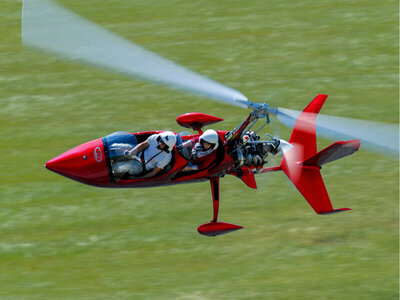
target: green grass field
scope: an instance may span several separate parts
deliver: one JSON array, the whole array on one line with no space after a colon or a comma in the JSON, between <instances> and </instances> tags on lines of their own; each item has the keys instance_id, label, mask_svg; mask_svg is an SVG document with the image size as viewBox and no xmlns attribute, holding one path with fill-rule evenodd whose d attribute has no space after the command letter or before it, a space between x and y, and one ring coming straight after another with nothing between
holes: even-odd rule
<instances>
[{"instance_id":1,"label":"green grass field","mask_svg":"<svg viewBox=\"0 0 400 300\"><path fill-rule=\"evenodd\" d=\"M221 182L221 220L242 225L246 229L227 235L209 239L196 233L197 226L210 220L212 212L209 184L205 183L149 189L109 190L82 185L50 172L43 167L46 161L79 144L121 130L134 132L153 129L181 131L174 119L184 112L199 111L215 115L226 120L214 129L229 130L246 117L247 111L135 80L94 67L73 63L20 46L21 1L1 0L0 5L0 266L0 299L399 299L399 160L361 150L354 155L326 166L322 171L334 208L351 207L353 211L326 216L317 216L299 193L291 186L282 172L257 177L258 190L250 190L236 178L227 176ZM398 83L398 2L365 0L277 1L183 1L61 0L64 6L118 34L193 70L241 91L252 100L300 110L318 93L328 93L329 97L322 111L327 114L399 124ZM288 138L290 130L281 128L281 136ZM319 139L319 148L328 145L329 141Z\"/></svg>"}]
</instances>

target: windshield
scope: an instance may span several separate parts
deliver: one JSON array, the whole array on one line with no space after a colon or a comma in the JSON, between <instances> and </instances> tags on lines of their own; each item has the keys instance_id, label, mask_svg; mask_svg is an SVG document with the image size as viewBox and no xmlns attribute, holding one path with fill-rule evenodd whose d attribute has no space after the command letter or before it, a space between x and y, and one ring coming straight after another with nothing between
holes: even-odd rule
<instances>
[{"instance_id":1,"label":"windshield","mask_svg":"<svg viewBox=\"0 0 400 300\"><path fill-rule=\"evenodd\" d=\"M103 138L103 142L109 174L110 180L115 182L123 178L132 167L133 162L130 157L126 155L127 151L132 150L138 143L137 138L133 134L121 132L117 132Z\"/></svg>"},{"instance_id":2,"label":"windshield","mask_svg":"<svg viewBox=\"0 0 400 300\"><path fill-rule=\"evenodd\" d=\"M124 156L124 152L127 151L131 150L138 144L137 139L133 134L117 132L108 136L103 139L104 144L106 144L106 148L108 148L108 154L110 159L116 159L119 157Z\"/></svg>"}]
</instances>

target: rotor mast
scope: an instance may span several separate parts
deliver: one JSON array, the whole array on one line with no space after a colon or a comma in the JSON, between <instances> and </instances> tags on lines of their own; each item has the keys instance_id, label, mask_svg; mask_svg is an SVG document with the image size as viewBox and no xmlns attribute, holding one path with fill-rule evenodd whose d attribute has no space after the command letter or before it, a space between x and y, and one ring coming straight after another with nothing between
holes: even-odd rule
<instances>
[{"instance_id":1,"label":"rotor mast","mask_svg":"<svg viewBox=\"0 0 400 300\"><path fill-rule=\"evenodd\" d=\"M233 130L230 132L226 138L226 144L234 140L238 140L242 136L245 131L250 129L259 119L266 118L266 122L260 129L266 125L270 123L269 114L269 107L267 103L255 103L247 100L246 104L248 108L254 109L253 110L246 119Z\"/></svg>"}]
</instances>

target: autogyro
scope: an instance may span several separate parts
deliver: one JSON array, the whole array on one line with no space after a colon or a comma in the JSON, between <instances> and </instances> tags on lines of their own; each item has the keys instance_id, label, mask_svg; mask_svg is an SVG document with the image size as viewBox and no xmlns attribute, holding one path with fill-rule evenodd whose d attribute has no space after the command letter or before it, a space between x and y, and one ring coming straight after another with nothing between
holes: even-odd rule
<instances>
[{"instance_id":1,"label":"autogyro","mask_svg":"<svg viewBox=\"0 0 400 300\"><path fill-rule=\"evenodd\" d=\"M349 210L349 208L333 209L320 172L321 167L325 164L352 154L360 148L360 140L377 148L398 151L395 138L389 138L389 142L379 140L384 134L374 133L370 127L350 119L345 119L352 125L340 129L340 124L332 127L332 117L326 116L320 117L318 125L315 121L328 95L321 94L316 96L300 114L280 108L270 108L268 104L251 102L239 92L178 65L113 34L58 5L46 0L24 0L23 5L22 32L23 44L63 56L69 59L82 61L126 74L187 91L252 110L247 118L231 131L216 131L218 136L215 150L198 164L197 169L187 170L190 160L190 150L184 145L189 141L197 142L203 131L203 127L222 121L222 118L202 113L188 113L177 117L177 123L184 127L192 129L198 133L173 133L176 144L169 152L171 156L169 163L153 177L146 178L142 174L132 174L129 169L120 166L132 164L132 156L126 154L153 135L164 133L160 131L150 131L133 133L119 132L80 145L48 161L45 166L50 170L82 183L102 187L123 188L148 187L209 181L212 193L213 207L213 217L211 221L198 227L199 233L210 236L231 232L243 227L218 221L219 201L219 180L226 175L238 176L249 188L257 188L255 175L276 171L283 171L300 192L317 214L328 214ZM260 132L270 121L270 114L277 115L280 121L293 126L292 134L287 142L268 133L263 136ZM323 132L327 129L330 136L349 137L354 139L346 141L338 141L318 152L316 138L316 129ZM275 166L266 166L269 157L277 154L283 155L280 164ZM135 163L141 163L137 156ZM352 133L353 128L357 129L357 133ZM376 122L374 128L380 128ZM261 126L255 125L261 121Z\"/></svg>"}]
</instances>

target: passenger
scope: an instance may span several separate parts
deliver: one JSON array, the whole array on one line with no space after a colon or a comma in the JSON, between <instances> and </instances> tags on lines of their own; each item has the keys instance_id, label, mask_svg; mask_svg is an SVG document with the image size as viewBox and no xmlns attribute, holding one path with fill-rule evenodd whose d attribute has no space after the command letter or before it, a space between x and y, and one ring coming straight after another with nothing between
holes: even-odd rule
<instances>
[{"instance_id":1,"label":"passenger","mask_svg":"<svg viewBox=\"0 0 400 300\"><path fill-rule=\"evenodd\" d=\"M210 154L215 150L216 150L218 146L218 142L219 138L217 133L215 130L209 129L204 132L199 138L197 144L194 139L188 141L183 144L183 147L192 147L190 158L190 163L182 171L187 171L198 170L198 164L202 161L204 157Z\"/></svg>"},{"instance_id":2,"label":"passenger","mask_svg":"<svg viewBox=\"0 0 400 300\"><path fill-rule=\"evenodd\" d=\"M170 131L166 131L159 134L154 134L150 136L147 140L139 144L129 151L126 151L126 155L130 156L137 161L140 159L142 161L145 174L139 178L149 178L155 176L165 167L169 164L172 158L171 152L176 143L176 137L174 133ZM136 169L129 171L129 174L134 175L140 175L141 171ZM137 157L139 155L139 159Z\"/></svg>"}]
</instances>

